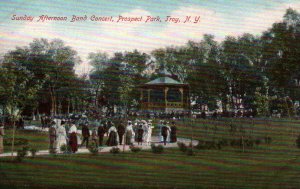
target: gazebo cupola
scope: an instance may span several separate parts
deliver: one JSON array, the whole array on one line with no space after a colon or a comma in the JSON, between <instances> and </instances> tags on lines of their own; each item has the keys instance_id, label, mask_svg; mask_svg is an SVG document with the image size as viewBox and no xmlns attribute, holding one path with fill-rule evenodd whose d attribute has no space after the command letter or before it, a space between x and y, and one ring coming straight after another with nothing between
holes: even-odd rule
<instances>
[{"instance_id":1,"label":"gazebo cupola","mask_svg":"<svg viewBox=\"0 0 300 189\"><path fill-rule=\"evenodd\" d=\"M171 74L163 67L159 73L160 77L157 78L140 86L141 96L140 95L141 109L142 111L157 112L185 112L190 110L189 95L189 85L175 80L171 78Z\"/></svg>"}]
</instances>

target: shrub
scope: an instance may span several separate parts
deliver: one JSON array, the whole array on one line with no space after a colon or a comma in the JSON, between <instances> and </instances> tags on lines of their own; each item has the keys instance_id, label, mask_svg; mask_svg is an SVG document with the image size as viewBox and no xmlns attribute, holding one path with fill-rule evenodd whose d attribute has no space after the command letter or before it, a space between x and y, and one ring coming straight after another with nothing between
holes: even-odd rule
<instances>
[{"instance_id":1,"label":"shrub","mask_svg":"<svg viewBox=\"0 0 300 189\"><path fill-rule=\"evenodd\" d=\"M64 153L67 153L71 152L71 149L69 145L65 144L64 144L60 147L60 151Z\"/></svg>"},{"instance_id":2,"label":"shrub","mask_svg":"<svg viewBox=\"0 0 300 189\"><path fill-rule=\"evenodd\" d=\"M38 150L34 147L31 147L30 150L31 156L34 158L35 157Z\"/></svg>"},{"instance_id":3,"label":"shrub","mask_svg":"<svg viewBox=\"0 0 300 189\"><path fill-rule=\"evenodd\" d=\"M49 154L55 155L57 153L56 149L52 148L54 149L49 149Z\"/></svg>"},{"instance_id":4,"label":"shrub","mask_svg":"<svg viewBox=\"0 0 300 189\"><path fill-rule=\"evenodd\" d=\"M206 149L205 145L205 141L199 140L197 145L195 147L200 150Z\"/></svg>"},{"instance_id":5,"label":"shrub","mask_svg":"<svg viewBox=\"0 0 300 189\"><path fill-rule=\"evenodd\" d=\"M272 140L272 138L267 136L268 137L263 138L265 139L265 143L267 144L271 144Z\"/></svg>"},{"instance_id":6,"label":"shrub","mask_svg":"<svg viewBox=\"0 0 300 189\"><path fill-rule=\"evenodd\" d=\"M23 147L23 148L18 150L17 152L16 161L21 162L26 155L27 155L28 151L28 147L27 146Z\"/></svg>"},{"instance_id":7,"label":"shrub","mask_svg":"<svg viewBox=\"0 0 300 189\"><path fill-rule=\"evenodd\" d=\"M116 147L114 147L110 149L110 153L115 154L121 153L119 152L121 151L120 148Z\"/></svg>"},{"instance_id":8,"label":"shrub","mask_svg":"<svg viewBox=\"0 0 300 189\"><path fill-rule=\"evenodd\" d=\"M257 146L261 144L261 139L257 138L256 140L255 138L255 143Z\"/></svg>"},{"instance_id":9,"label":"shrub","mask_svg":"<svg viewBox=\"0 0 300 189\"><path fill-rule=\"evenodd\" d=\"M91 145L88 149L91 154L94 155L98 155L99 151L99 148L95 145Z\"/></svg>"},{"instance_id":10,"label":"shrub","mask_svg":"<svg viewBox=\"0 0 300 189\"><path fill-rule=\"evenodd\" d=\"M180 151L185 152L187 151L187 147L185 143L181 142L178 142L177 144L179 148Z\"/></svg>"},{"instance_id":11,"label":"shrub","mask_svg":"<svg viewBox=\"0 0 300 189\"><path fill-rule=\"evenodd\" d=\"M140 149L142 148L138 147L131 145L130 148L131 151L135 153L139 152L142 150Z\"/></svg>"},{"instance_id":12,"label":"shrub","mask_svg":"<svg viewBox=\"0 0 300 189\"><path fill-rule=\"evenodd\" d=\"M164 149L165 148L161 145L155 146L157 145L152 144L151 147L153 153L159 154L163 153Z\"/></svg>"},{"instance_id":13,"label":"shrub","mask_svg":"<svg viewBox=\"0 0 300 189\"><path fill-rule=\"evenodd\" d=\"M218 141L218 146L229 146L229 141L226 139L222 139Z\"/></svg>"},{"instance_id":14,"label":"shrub","mask_svg":"<svg viewBox=\"0 0 300 189\"><path fill-rule=\"evenodd\" d=\"M26 145L22 147L22 151L23 150L27 153L30 149L31 148L27 145Z\"/></svg>"},{"instance_id":15,"label":"shrub","mask_svg":"<svg viewBox=\"0 0 300 189\"><path fill-rule=\"evenodd\" d=\"M186 154L190 156L191 156L195 155L194 150L191 148L189 148L186 150Z\"/></svg>"},{"instance_id":16,"label":"shrub","mask_svg":"<svg viewBox=\"0 0 300 189\"><path fill-rule=\"evenodd\" d=\"M300 147L300 135L299 135L296 141L296 144L299 149Z\"/></svg>"}]
</instances>

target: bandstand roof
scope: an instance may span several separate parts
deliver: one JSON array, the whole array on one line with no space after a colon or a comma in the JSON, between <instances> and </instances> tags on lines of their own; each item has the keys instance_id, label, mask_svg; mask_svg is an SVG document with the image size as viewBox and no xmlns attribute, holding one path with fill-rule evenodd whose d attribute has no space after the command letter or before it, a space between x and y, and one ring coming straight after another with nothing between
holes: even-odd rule
<instances>
[{"instance_id":1,"label":"bandstand roof","mask_svg":"<svg viewBox=\"0 0 300 189\"><path fill-rule=\"evenodd\" d=\"M158 78L146 83L146 85L150 85L165 84L177 84L181 85L179 84L185 84L180 82L179 82L169 77L160 77Z\"/></svg>"},{"instance_id":2,"label":"bandstand roof","mask_svg":"<svg viewBox=\"0 0 300 189\"><path fill-rule=\"evenodd\" d=\"M174 86L175 85L180 85L180 86L184 85L184 86L188 85L188 84L181 82L178 81L171 78L171 73L167 71L168 70L164 67L162 67L162 68L159 72L161 76L161 77L155 79L151 81L144 84L143 86L146 86L161 85L159 86L163 85L167 85L166 86L170 85Z\"/></svg>"}]
</instances>

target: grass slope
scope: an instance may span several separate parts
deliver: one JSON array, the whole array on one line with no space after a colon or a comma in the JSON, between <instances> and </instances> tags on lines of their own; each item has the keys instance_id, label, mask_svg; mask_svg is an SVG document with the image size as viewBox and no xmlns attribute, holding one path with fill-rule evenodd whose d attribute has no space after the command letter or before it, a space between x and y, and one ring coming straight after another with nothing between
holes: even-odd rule
<instances>
[{"instance_id":1,"label":"grass slope","mask_svg":"<svg viewBox=\"0 0 300 189\"><path fill-rule=\"evenodd\" d=\"M217 120L192 120L178 123L178 136L183 137L192 137L199 140L215 140L237 138L242 136L246 138L259 138L263 140L265 136L272 137L272 144L263 143L258 147L247 149L244 153L238 148L227 147L220 150L197 150L195 156L188 156L176 149L167 149L164 154L154 154L148 151L144 151L136 154L128 153L115 155L109 154L102 154L98 156L84 155L69 155L27 158L21 163L10 162L8 158L0 159L0 188L119 188L298 188L300 184L300 158L298 158L300 152L295 143L299 130L300 121L294 120L234 119L221 119ZM31 139L32 143L38 143L39 139L33 140L40 137L47 141L47 137L33 134Z\"/></svg>"}]
</instances>

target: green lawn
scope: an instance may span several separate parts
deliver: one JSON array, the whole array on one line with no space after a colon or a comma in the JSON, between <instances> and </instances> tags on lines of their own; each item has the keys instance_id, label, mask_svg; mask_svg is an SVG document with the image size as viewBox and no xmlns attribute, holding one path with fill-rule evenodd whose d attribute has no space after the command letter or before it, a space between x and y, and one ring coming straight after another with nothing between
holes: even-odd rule
<instances>
[{"instance_id":1,"label":"green lawn","mask_svg":"<svg viewBox=\"0 0 300 189\"><path fill-rule=\"evenodd\" d=\"M104 187L119 188L218 188L296 188L300 186L300 160L295 158L298 153L275 153L271 151L263 150L256 150L250 153L241 153L230 150L221 150L197 151L196 156L187 156L176 149L168 149L164 154L158 155L147 151L136 154L128 153L116 155L108 154L100 154L99 156L83 155L75 155L39 157L34 159L28 158L21 163L5 162L9 159L0 159L0 172L1 188L11 186L15 186L18 188L47 188L100 188Z\"/></svg>"},{"instance_id":2,"label":"green lawn","mask_svg":"<svg viewBox=\"0 0 300 189\"><path fill-rule=\"evenodd\" d=\"M244 153L240 148L225 147L220 150L196 150L196 156L188 156L176 149L167 149L164 154L154 154L148 150L135 154L129 152L117 155L107 154L101 154L97 156L86 155L65 155L30 158L26 158L22 163L11 162L9 158L0 158L0 188L39 188L156 188L300 188L300 158L298 158L300 151L294 143L299 133L300 121L279 119L270 121L261 119L252 120L248 119L223 119L221 120L203 120L178 122L178 135L182 137L192 137L199 140L215 140L237 138L242 136L246 138L259 138L263 140L267 136L272 138L272 144L262 144L253 148L247 148ZM31 133L18 133L17 136L31 137L31 143L38 143L45 140L45 148L48 144L47 135L41 136ZM230 131L230 124L235 125L237 131Z\"/></svg>"},{"instance_id":3,"label":"green lawn","mask_svg":"<svg viewBox=\"0 0 300 189\"><path fill-rule=\"evenodd\" d=\"M28 140L28 146L33 147L39 150L44 150L49 148L49 142L48 133L41 132L37 131L23 130L16 130L15 137L18 138L23 138ZM12 138L12 135L13 131L11 130L6 130L4 140L8 138ZM10 152L11 150L11 145L6 145L8 146L4 146L4 152ZM21 149L23 145L16 145L15 148L15 150Z\"/></svg>"}]
</instances>

